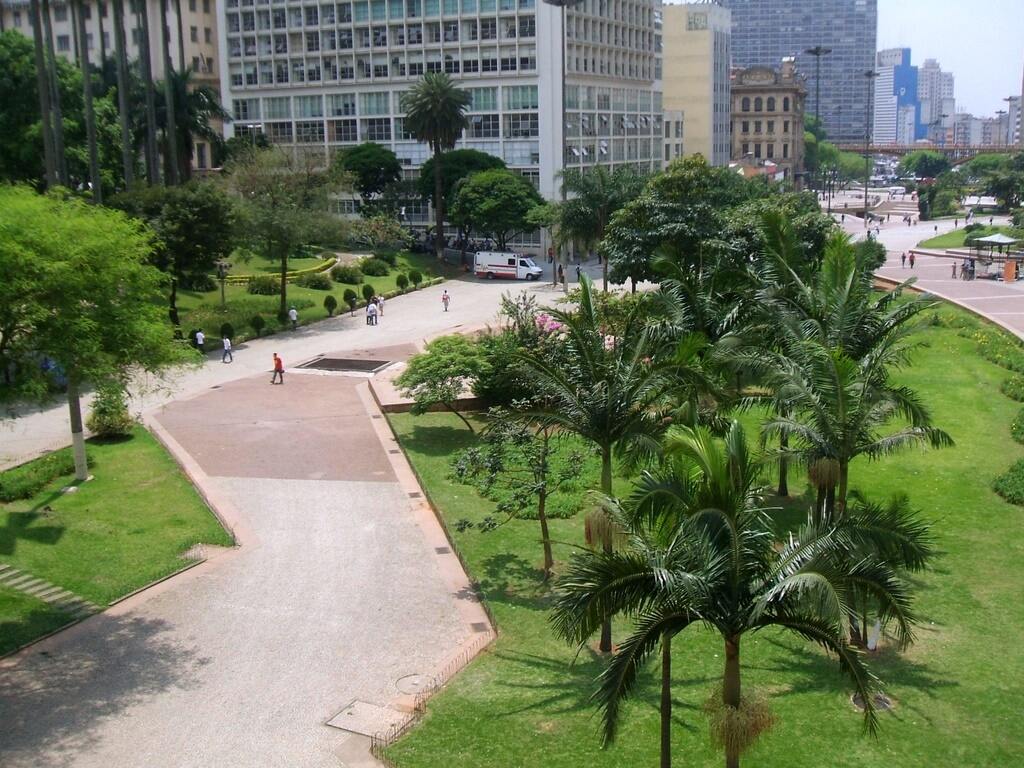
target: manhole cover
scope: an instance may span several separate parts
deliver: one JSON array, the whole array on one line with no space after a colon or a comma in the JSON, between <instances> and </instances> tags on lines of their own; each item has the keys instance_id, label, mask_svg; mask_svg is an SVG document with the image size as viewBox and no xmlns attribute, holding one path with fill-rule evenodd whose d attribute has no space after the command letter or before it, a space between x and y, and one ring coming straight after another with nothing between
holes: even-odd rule
<instances>
[{"instance_id":1,"label":"manhole cover","mask_svg":"<svg viewBox=\"0 0 1024 768\"><path fill-rule=\"evenodd\" d=\"M377 705L367 702L356 700L328 721L327 725L344 730L370 736L398 725L409 719L411 715L390 708Z\"/></svg>"},{"instance_id":2,"label":"manhole cover","mask_svg":"<svg viewBox=\"0 0 1024 768\"><path fill-rule=\"evenodd\" d=\"M876 710L891 710L895 704L885 693L874 693L872 696L872 702ZM851 700L855 708L859 711L864 711L864 701L862 697L858 692L851 696Z\"/></svg>"},{"instance_id":3,"label":"manhole cover","mask_svg":"<svg viewBox=\"0 0 1024 768\"><path fill-rule=\"evenodd\" d=\"M344 358L321 357L299 365L297 368L322 370L336 372L348 371L366 373L374 373L390 365L391 361Z\"/></svg>"},{"instance_id":4,"label":"manhole cover","mask_svg":"<svg viewBox=\"0 0 1024 768\"><path fill-rule=\"evenodd\" d=\"M429 680L426 676L419 674L412 674L399 678L396 682L396 686L399 691L404 694L416 694L426 689L429 685Z\"/></svg>"}]
</instances>

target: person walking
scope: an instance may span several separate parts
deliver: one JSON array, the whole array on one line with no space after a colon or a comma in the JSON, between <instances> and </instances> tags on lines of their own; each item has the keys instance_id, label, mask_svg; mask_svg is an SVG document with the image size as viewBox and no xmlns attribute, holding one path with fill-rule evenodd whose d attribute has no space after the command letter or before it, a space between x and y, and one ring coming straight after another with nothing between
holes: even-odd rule
<instances>
[{"instance_id":1,"label":"person walking","mask_svg":"<svg viewBox=\"0 0 1024 768\"><path fill-rule=\"evenodd\" d=\"M906 267L907 255L905 251L901 253L901 268L905 268Z\"/></svg>"},{"instance_id":2,"label":"person walking","mask_svg":"<svg viewBox=\"0 0 1024 768\"><path fill-rule=\"evenodd\" d=\"M383 318L384 311L385 299L383 295L377 297L377 302L378 316Z\"/></svg>"},{"instance_id":3,"label":"person walking","mask_svg":"<svg viewBox=\"0 0 1024 768\"><path fill-rule=\"evenodd\" d=\"M442 295L441 300L443 307L444 312L448 312L451 299L450 295L448 294L447 290L444 290Z\"/></svg>"},{"instance_id":4,"label":"person walking","mask_svg":"<svg viewBox=\"0 0 1024 768\"><path fill-rule=\"evenodd\" d=\"M195 332L195 344L197 349L201 354L205 354L205 333L200 329Z\"/></svg>"},{"instance_id":5,"label":"person walking","mask_svg":"<svg viewBox=\"0 0 1024 768\"><path fill-rule=\"evenodd\" d=\"M955 260L952 263L952 279L956 280L957 276L957 264Z\"/></svg>"},{"instance_id":6,"label":"person walking","mask_svg":"<svg viewBox=\"0 0 1024 768\"><path fill-rule=\"evenodd\" d=\"M225 336L222 340L223 344L222 363L229 363L233 362L233 358L232 343L229 337Z\"/></svg>"},{"instance_id":7,"label":"person walking","mask_svg":"<svg viewBox=\"0 0 1024 768\"><path fill-rule=\"evenodd\" d=\"M374 326L377 325L378 309L376 302L370 301L367 306L367 311L368 325Z\"/></svg>"},{"instance_id":8,"label":"person walking","mask_svg":"<svg viewBox=\"0 0 1024 768\"><path fill-rule=\"evenodd\" d=\"M910 268L913 270L915 266L915 255L913 251L911 251L909 255L909 260Z\"/></svg>"},{"instance_id":9,"label":"person walking","mask_svg":"<svg viewBox=\"0 0 1024 768\"><path fill-rule=\"evenodd\" d=\"M581 282L581 269L579 265L575 266L575 271L577 283Z\"/></svg>"},{"instance_id":10,"label":"person walking","mask_svg":"<svg viewBox=\"0 0 1024 768\"><path fill-rule=\"evenodd\" d=\"M271 383L272 385L276 383L283 385L283 378L284 368L282 359L278 355L277 353L273 353L273 373Z\"/></svg>"},{"instance_id":11,"label":"person walking","mask_svg":"<svg viewBox=\"0 0 1024 768\"><path fill-rule=\"evenodd\" d=\"M288 312L288 316L291 322L292 328L293 331L297 329L298 315L296 308L293 305Z\"/></svg>"}]
</instances>

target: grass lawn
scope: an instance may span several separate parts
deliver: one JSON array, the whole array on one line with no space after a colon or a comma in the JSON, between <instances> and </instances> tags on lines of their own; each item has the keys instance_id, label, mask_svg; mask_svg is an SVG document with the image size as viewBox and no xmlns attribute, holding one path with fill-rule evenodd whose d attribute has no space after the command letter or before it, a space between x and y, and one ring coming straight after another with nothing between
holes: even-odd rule
<instances>
[{"instance_id":1,"label":"grass lawn","mask_svg":"<svg viewBox=\"0 0 1024 768\"><path fill-rule=\"evenodd\" d=\"M225 286L226 310L220 308L220 288L208 292L178 291L178 305L182 327L186 333L201 326L206 333L208 350L219 347L219 327L226 321L235 327L236 342L255 336L248 322L256 314L261 314L266 322L263 336L279 327L276 318L279 302L279 296L263 296L248 294L246 285L229 285ZM287 293L288 301L295 304L303 324L327 318L327 312L323 305L326 295L333 294L340 308L344 308L343 296L346 289L353 289L362 301L362 284L354 285L334 283L331 291L313 290L289 283ZM426 280L452 274L453 267L439 264L431 254L415 254L403 252L397 256L397 266L385 277L369 277L365 278L380 294L397 290L396 279L399 274L407 274L412 269L418 269ZM250 262L237 265L233 271L247 274L261 272L276 274L277 265L254 256ZM318 259L291 259L288 268L296 270L318 264Z\"/></svg>"},{"instance_id":2,"label":"grass lawn","mask_svg":"<svg viewBox=\"0 0 1024 768\"><path fill-rule=\"evenodd\" d=\"M749 752L744 764L792 768L830 766L870 767L1007 766L1024 762L1024 730L1017 724L1024 707L1024 645L1018 641L1024 622L1024 543L1021 538L1024 511L1001 500L991 489L992 480L1024 452L1010 437L1009 424L1021 406L998 392L1006 371L982 359L954 328L927 325L918 332L927 345L916 352L913 366L900 375L931 406L936 423L951 433L958 445L947 450L910 452L874 463L854 463L851 484L877 499L902 491L932 520L942 554L934 570L920 578L918 611L921 622L917 644L901 656L882 649L870 662L896 703L895 711L884 715L878 740L863 734L862 721L849 702L850 689L834 662L813 646L775 630L745 638L742 658L744 682L768 692L779 723ZM596 716L586 700L602 663L587 651L578 656L554 638L547 624L548 593L539 579L541 553L535 521L513 521L491 532L456 531L453 523L462 518L478 521L491 512L491 504L448 479L451 453L472 443L472 436L450 414L390 415L392 424L434 502L438 505L496 617L500 634L497 644L430 701L424 722L388 751L400 768L523 766L541 754L546 768L657 765L658 743L658 690L653 667L636 699L627 705L619 739L607 750L601 750ZM720 766L724 760L710 745L701 706L722 674L723 650L717 634L690 629L674 643L675 712L674 747L678 766ZM556 559L563 560L582 539L582 515L552 522ZM805 507L798 498L779 514L780 529L795 521L794 508ZM791 478L791 491L800 497L806 487L802 478ZM954 308L943 308L942 317L965 317Z\"/></svg>"},{"instance_id":3,"label":"grass lawn","mask_svg":"<svg viewBox=\"0 0 1024 768\"><path fill-rule=\"evenodd\" d=\"M47 634L69 623L70 619L68 614L57 609L42 601L11 589L0 586L0 655L7 653L37 638Z\"/></svg>"},{"instance_id":4,"label":"grass lawn","mask_svg":"<svg viewBox=\"0 0 1024 768\"><path fill-rule=\"evenodd\" d=\"M920 242L918 247L939 249L946 248L959 248L964 247L965 239L968 234L980 236L987 236L992 234L1001 233L1014 237L1024 238L1024 231L1005 226L983 226L982 228L968 233L962 228Z\"/></svg>"},{"instance_id":5,"label":"grass lawn","mask_svg":"<svg viewBox=\"0 0 1024 768\"><path fill-rule=\"evenodd\" d=\"M94 462L94 479L81 485L76 493L59 493L71 478L57 478L30 499L0 504L0 561L49 581L101 606L183 567L189 562L179 556L196 542L230 546L232 541L164 448L141 426L130 440L119 442L89 442L89 453ZM0 592L0 623L4 628L0 651L19 645L8 640L8 633L18 633L22 641L53 628L51 617L35 602Z\"/></svg>"}]
</instances>

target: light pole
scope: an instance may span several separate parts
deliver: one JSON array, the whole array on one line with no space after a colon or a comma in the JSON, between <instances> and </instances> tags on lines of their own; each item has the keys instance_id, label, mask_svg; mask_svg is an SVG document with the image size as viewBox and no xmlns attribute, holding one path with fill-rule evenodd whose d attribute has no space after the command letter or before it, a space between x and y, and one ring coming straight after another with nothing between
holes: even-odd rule
<instances>
[{"instance_id":1,"label":"light pole","mask_svg":"<svg viewBox=\"0 0 1024 768\"><path fill-rule=\"evenodd\" d=\"M997 121L997 125L999 132L1000 136L1005 139L1005 132L1003 131L1002 122L1003 116L1007 114L1007 111L1001 109L996 111ZM1001 143L1002 142L996 141L996 147L999 148L1005 145L1005 141Z\"/></svg>"},{"instance_id":2,"label":"light pole","mask_svg":"<svg viewBox=\"0 0 1024 768\"><path fill-rule=\"evenodd\" d=\"M815 127L817 131L824 133L820 121L820 78L821 58L831 53L833 49L819 45L805 50L804 53L815 57ZM818 165L820 169L820 153Z\"/></svg>"},{"instance_id":3,"label":"light pole","mask_svg":"<svg viewBox=\"0 0 1024 768\"><path fill-rule=\"evenodd\" d=\"M865 138L865 168L864 191L864 220L865 228L867 228L869 223L868 214L868 194L871 162L870 157L870 149L871 127L873 100L873 87L874 79L878 77L879 73L872 69L863 72L863 76L867 78L868 86L868 95L866 107Z\"/></svg>"},{"instance_id":4,"label":"light pole","mask_svg":"<svg viewBox=\"0 0 1024 768\"><path fill-rule=\"evenodd\" d=\"M232 265L231 263L224 260L218 260L215 264L217 270L217 274L220 285L221 301L222 309L226 307L225 288L226 277Z\"/></svg>"}]
</instances>

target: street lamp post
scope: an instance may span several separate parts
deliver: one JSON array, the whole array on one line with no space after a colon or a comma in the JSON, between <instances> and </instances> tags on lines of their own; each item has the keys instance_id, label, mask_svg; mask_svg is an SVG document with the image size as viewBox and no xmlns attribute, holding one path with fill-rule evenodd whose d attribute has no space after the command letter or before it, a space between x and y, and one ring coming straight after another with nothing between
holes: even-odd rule
<instances>
[{"instance_id":1,"label":"street lamp post","mask_svg":"<svg viewBox=\"0 0 1024 768\"><path fill-rule=\"evenodd\" d=\"M820 120L820 78L821 58L831 53L833 49L819 45L805 50L804 53L815 57L815 126L817 130L822 132ZM819 169L820 171L820 153L819 155Z\"/></svg>"},{"instance_id":2,"label":"street lamp post","mask_svg":"<svg viewBox=\"0 0 1024 768\"><path fill-rule=\"evenodd\" d=\"M999 131L999 137L1005 140L1005 132L1003 131L1002 120L1003 116L1007 114L1007 111L1001 109L996 111L998 133ZM996 146L998 148L1005 145L1005 141L1001 142L997 139Z\"/></svg>"},{"instance_id":3,"label":"street lamp post","mask_svg":"<svg viewBox=\"0 0 1024 768\"><path fill-rule=\"evenodd\" d=\"M873 70L868 70L863 73L868 82L868 97L866 107L865 138L865 168L864 191L864 220L865 228L868 228L868 194L871 162L870 157L870 149L871 127L873 100L873 87L874 79L878 77L879 73Z\"/></svg>"},{"instance_id":4,"label":"street lamp post","mask_svg":"<svg viewBox=\"0 0 1024 768\"><path fill-rule=\"evenodd\" d=\"M226 306L225 287L226 278L232 265L231 263L224 260L218 260L215 264L217 271L217 275L220 283L221 303L223 309Z\"/></svg>"}]
</instances>

